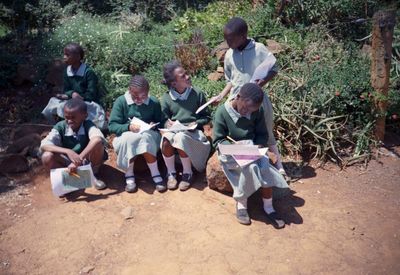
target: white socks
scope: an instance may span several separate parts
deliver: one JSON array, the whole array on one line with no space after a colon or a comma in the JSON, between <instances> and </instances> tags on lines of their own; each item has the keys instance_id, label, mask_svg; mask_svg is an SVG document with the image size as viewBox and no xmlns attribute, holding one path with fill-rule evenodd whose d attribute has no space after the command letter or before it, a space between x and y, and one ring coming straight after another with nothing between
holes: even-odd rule
<instances>
[{"instance_id":1,"label":"white socks","mask_svg":"<svg viewBox=\"0 0 400 275\"><path fill-rule=\"evenodd\" d=\"M126 180L125 179L127 185L128 184L134 184L135 182L135 178L133 177L128 178L126 177L133 176L134 176L134 162L132 162L134 161L130 162L127 170L125 174Z\"/></svg>"},{"instance_id":2,"label":"white socks","mask_svg":"<svg viewBox=\"0 0 400 275\"><path fill-rule=\"evenodd\" d=\"M237 209L247 209L247 199L240 199L238 200L237 201Z\"/></svg>"},{"instance_id":3,"label":"white socks","mask_svg":"<svg viewBox=\"0 0 400 275\"><path fill-rule=\"evenodd\" d=\"M176 173L175 164L175 155L170 156L172 157L167 157L163 155L163 158L169 174Z\"/></svg>"},{"instance_id":4,"label":"white socks","mask_svg":"<svg viewBox=\"0 0 400 275\"><path fill-rule=\"evenodd\" d=\"M191 162L190 160L187 156L186 158L180 157L182 163L183 169L183 173L186 174L192 174L193 172L192 173Z\"/></svg>"},{"instance_id":5,"label":"white socks","mask_svg":"<svg viewBox=\"0 0 400 275\"><path fill-rule=\"evenodd\" d=\"M276 168L278 169L281 174L283 170L284 173L284 169L281 161L281 157L277 146L276 144L273 145L269 145L268 148L271 152L275 154L277 158L277 160L275 164Z\"/></svg>"},{"instance_id":6,"label":"white socks","mask_svg":"<svg viewBox=\"0 0 400 275\"><path fill-rule=\"evenodd\" d=\"M266 213L269 214L273 212L275 212L275 211L274 207L273 209L272 198L266 199L267 198L262 198L263 202L263 208Z\"/></svg>"},{"instance_id":7,"label":"white socks","mask_svg":"<svg viewBox=\"0 0 400 275\"><path fill-rule=\"evenodd\" d=\"M152 178L153 176L153 181L157 183L162 182L163 180L160 174L158 167L157 161L156 161L152 163L147 163L148 166L150 170L151 174Z\"/></svg>"}]
</instances>

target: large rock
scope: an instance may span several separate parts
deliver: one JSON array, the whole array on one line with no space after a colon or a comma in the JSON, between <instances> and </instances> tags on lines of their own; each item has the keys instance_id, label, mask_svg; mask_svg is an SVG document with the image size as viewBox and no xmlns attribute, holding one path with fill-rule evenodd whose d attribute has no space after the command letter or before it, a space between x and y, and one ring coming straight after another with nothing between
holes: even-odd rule
<instances>
[{"instance_id":1,"label":"large rock","mask_svg":"<svg viewBox=\"0 0 400 275\"><path fill-rule=\"evenodd\" d=\"M16 173L25 172L29 170L29 163L27 159L27 158L22 155L16 154L10 154L6 155L0 155L0 169L1 173Z\"/></svg>"},{"instance_id":2,"label":"large rock","mask_svg":"<svg viewBox=\"0 0 400 275\"><path fill-rule=\"evenodd\" d=\"M21 153L24 149L28 147L28 151L31 151L36 148L40 146L41 138L42 137L38 134L36 133L32 133L30 134L22 137L15 141L10 145L8 147L6 152L9 153Z\"/></svg>"},{"instance_id":3,"label":"large rock","mask_svg":"<svg viewBox=\"0 0 400 275\"><path fill-rule=\"evenodd\" d=\"M209 79L207 80L213 81L217 81L223 78L224 77L224 73L216 72L212 72L214 73L210 73L207 78Z\"/></svg>"},{"instance_id":4,"label":"large rock","mask_svg":"<svg viewBox=\"0 0 400 275\"><path fill-rule=\"evenodd\" d=\"M215 152L211 158L208 161L206 169L206 176L208 185L210 189L212 189L224 192L228 192L232 193L234 191L233 190L223 171L222 172L222 168L218 159L217 152Z\"/></svg>"},{"instance_id":5,"label":"large rock","mask_svg":"<svg viewBox=\"0 0 400 275\"><path fill-rule=\"evenodd\" d=\"M273 40L269 39L266 40L267 47L270 52L274 54L278 54L282 52L286 51L287 47L282 44L279 43Z\"/></svg>"},{"instance_id":6,"label":"large rock","mask_svg":"<svg viewBox=\"0 0 400 275\"><path fill-rule=\"evenodd\" d=\"M226 41L225 41L220 44L212 51L212 55L215 55L220 63L221 64L223 64L224 60L224 59L226 52L229 48L228 44L227 45Z\"/></svg>"}]
</instances>

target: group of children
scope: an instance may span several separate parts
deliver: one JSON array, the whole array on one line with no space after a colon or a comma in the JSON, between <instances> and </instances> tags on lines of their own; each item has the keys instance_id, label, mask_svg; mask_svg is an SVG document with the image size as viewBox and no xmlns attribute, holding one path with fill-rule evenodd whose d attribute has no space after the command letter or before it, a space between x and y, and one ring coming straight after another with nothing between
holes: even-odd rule
<instances>
[{"instance_id":1,"label":"group of children","mask_svg":"<svg viewBox=\"0 0 400 275\"><path fill-rule=\"evenodd\" d=\"M117 156L117 166L125 172L126 192L133 192L137 190L134 172L134 166L138 156L142 156L148 165L155 188L159 192L177 189L184 191L190 188L193 178L193 168L200 172L204 171L212 146L203 132L203 126L209 123L211 119L208 107L197 113L197 109L208 101L203 93L193 88L190 77L180 63L174 61L165 65L163 69L164 83L168 89L159 100L149 94L149 82L142 76L137 75L132 77L128 90L115 101L110 115L108 127L110 132L116 135L112 143ZM229 98L217 108L213 121L213 146L218 150L218 144L228 142L227 137L255 145L266 146L279 157L275 167L270 164L266 156L244 167L239 167L231 156L221 154L217 151L222 168L234 191L233 197L236 201L236 218L242 224L251 224L247 209L247 198L260 188L266 215L279 229L285 224L274 209L272 202L272 192L274 197L283 195L288 188L272 131L273 125L273 116L271 103L261 87L267 83L276 73L276 67L269 71L265 78L249 83L255 69L271 54L264 45L247 38L247 24L243 19L234 17L224 27L224 36L230 48L225 55L225 75L228 83L222 92L213 99L217 104L229 93ZM50 169L64 167L73 173L80 165L91 162L95 176L98 168L107 157L104 147L105 141L103 134L99 129L104 127L104 122L99 120L98 114L105 111L100 107L95 88L98 80L92 70L82 62L83 50L78 44L72 43L64 48L64 59L68 66L64 78L65 94L52 98L43 113L50 118L55 114L65 119L57 123L41 144L43 164ZM164 178L158 169L157 156L159 149L167 169L167 174ZM193 128L183 131L168 131L177 121ZM134 122L134 118L143 121L152 127L142 132L140 125ZM175 162L176 154L182 163L182 173L177 173ZM96 177L96 189L106 188L106 184ZM97 126L90 120L93 116L96 120Z\"/></svg>"}]
</instances>

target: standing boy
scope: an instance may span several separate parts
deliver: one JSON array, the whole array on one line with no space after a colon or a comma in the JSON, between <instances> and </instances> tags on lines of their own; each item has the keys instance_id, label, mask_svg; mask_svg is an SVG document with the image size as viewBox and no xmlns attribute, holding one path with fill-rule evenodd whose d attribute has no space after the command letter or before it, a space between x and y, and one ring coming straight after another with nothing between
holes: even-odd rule
<instances>
[{"instance_id":1,"label":"standing boy","mask_svg":"<svg viewBox=\"0 0 400 275\"><path fill-rule=\"evenodd\" d=\"M216 98L216 102L220 102L229 92L229 99L235 98L241 87L245 84L250 82L257 67L262 63L269 60L271 61L271 68L263 79L256 79L255 81L261 88L276 75L278 70L275 64L275 58L262 43L258 43L247 37L248 29L247 23L243 19L238 17L234 17L228 21L224 28L224 37L230 49L226 53L224 61L224 70L227 83L224 89ZM285 171L282 164L279 152L273 132L273 112L272 105L267 95L265 93L263 104L265 120L268 132L268 147L270 151L274 153L277 157L276 167L282 175L286 175Z\"/></svg>"}]
</instances>

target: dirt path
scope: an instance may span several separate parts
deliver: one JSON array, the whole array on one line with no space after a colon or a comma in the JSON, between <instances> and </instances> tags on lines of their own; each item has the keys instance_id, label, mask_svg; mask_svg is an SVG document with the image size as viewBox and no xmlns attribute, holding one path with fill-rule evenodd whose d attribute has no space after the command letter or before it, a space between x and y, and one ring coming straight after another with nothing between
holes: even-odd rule
<instances>
[{"instance_id":1,"label":"dirt path","mask_svg":"<svg viewBox=\"0 0 400 275\"><path fill-rule=\"evenodd\" d=\"M250 201L250 214L254 220L251 226L243 226L237 223L234 217L234 202L229 196L210 190L205 186L202 175L198 175L194 187L186 192L170 191L163 194L155 193L151 185L143 180L136 194L123 193L122 174L107 165L103 171L111 188L102 191L90 190L70 196L68 201L52 197L47 174L41 169L30 183L11 191L0 194L0 274L76 274L88 272L94 274L313 274L399 274L400 263L400 158L390 154L371 161L366 170L356 166L340 172L335 166L315 170L307 168L309 177L290 185L294 193L284 201L277 202L277 206L284 211L287 225L283 230L275 230L265 219L261 210L261 199L257 193ZM126 221L120 211L128 207L133 207L133 218Z\"/></svg>"}]
</instances>

